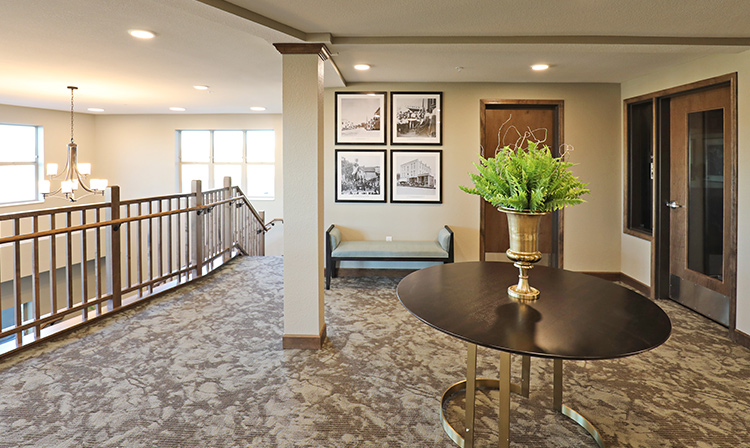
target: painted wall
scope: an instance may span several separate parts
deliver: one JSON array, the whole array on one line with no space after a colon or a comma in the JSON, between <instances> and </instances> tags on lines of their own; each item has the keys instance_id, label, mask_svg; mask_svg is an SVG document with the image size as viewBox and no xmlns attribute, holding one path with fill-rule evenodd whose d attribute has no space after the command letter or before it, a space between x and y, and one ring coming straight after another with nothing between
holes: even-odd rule
<instances>
[{"instance_id":1,"label":"painted wall","mask_svg":"<svg viewBox=\"0 0 750 448\"><path fill-rule=\"evenodd\" d=\"M282 216L283 193L282 182L282 148L281 115L230 114L200 115L173 115L104 115L96 117L95 140L98 153L98 167L111 184L120 185L123 199L146 197L158 194L168 194L179 191L178 160L175 131L189 129L276 129L276 171L274 200L253 200L255 208L266 212L266 221ZM266 254L280 256L283 252L283 229L278 224L266 234ZM204 185L202 189L206 190L210 187Z\"/></svg>"},{"instance_id":2,"label":"painted wall","mask_svg":"<svg viewBox=\"0 0 750 448\"><path fill-rule=\"evenodd\" d=\"M70 113L66 111L59 111L4 105L0 105L0 123L11 124L38 125L43 127L43 144L39 156L43 163L54 162L59 164L60 170L64 166L67 154L67 145L70 141ZM80 161L92 163L94 176L98 174L98 161L95 147L94 116L76 113L74 119L74 135ZM49 200L31 202L19 205L0 205L0 214L7 214L25 211L69 206L70 202L60 199L47 199ZM0 250L0 281L6 281L12 279L14 275L12 256L12 245L5 245ZM31 241L21 243L22 258L21 263L21 275L25 276L31 274ZM13 235L12 220L0 223L0 235L5 236ZM72 256L75 263L80 260L80 246L75 236ZM41 239L39 249L42 254L49 254L49 239ZM41 256L39 268L43 271L49 269L49 258ZM31 220L25 220L21 227L21 233L31 233ZM80 203L103 201L102 196L83 198ZM58 251L57 263L59 267L63 262L64 252ZM0 141L0 152L13 150L3 146L4 142ZM44 230L44 226L49 226L48 222L40 222L40 229ZM63 244L64 236L58 236L58 244ZM73 225L77 224L78 216L73 216ZM62 221L58 220L57 225L62 225Z\"/></svg>"},{"instance_id":3,"label":"painted wall","mask_svg":"<svg viewBox=\"0 0 750 448\"><path fill-rule=\"evenodd\" d=\"M734 72L738 72L738 239L737 329L750 335L750 277L743 275L750 267L750 235L743 231L750 221L750 154L746 146L750 140L750 127L747 122L750 115L750 60L750 51L732 55L716 55L700 59L686 64L655 72L649 75L623 83L621 87L621 98L625 99ZM648 284L651 278L643 278L643 266L650 266L650 244L643 244L635 238L623 234L622 242L623 246L622 272Z\"/></svg>"},{"instance_id":4,"label":"painted wall","mask_svg":"<svg viewBox=\"0 0 750 448\"><path fill-rule=\"evenodd\" d=\"M334 145L334 89L326 91L325 132L325 214L326 226L334 223L341 228L344 239L361 239L384 240L387 235L396 240L433 240L443 225L449 225L455 232L457 261L477 260L479 256L479 198L462 192L457 186L470 184L469 172L480 150L480 99L541 99L564 100L564 140L575 147L570 160L575 163L574 173L589 184L592 194L586 198L588 202L565 210L564 249L565 267L573 270L611 272L620 272L621 196L621 109L619 84L553 84L453 83L437 84L380 83L353 85L340 91L443 91L443 145L439 149L443 149L443 204L385 204L335 203L334 149L368 148L351 145ZM348 267L414 267L416 264L349 263ZM411 147L398 146L391 149L407 149ZM414 146L414 149L437 149ZM389 146L371 147L383 149Z\"/></svg>"},{"instance_id":5,"label":"painted wall","mask_svg":"<svg viewBox=\"0 0 750 448\"><path fill-rule=\"evenodd\" d=\"M178 178L175 133L176 129L273 129L277 130L275 200L254 200L255 208L265 211L267 221L282 216L282 148L281 115L100 115L75 113L75 140L78 145L79 161L92 163L93 177L106 177L111 184L120 186L123 199L169 194L178 190ZM42 162L57 162L62 168L66 158L66 146L70 140L70 112L4 105L0 105L0 123L40 125L44 130ZM69 206L69 202L57 198L20 205L0 206L0 213L9 213L46 208ZM266 247L268 255L281 255L283 251L283 228L278 224L267 233ZM0 248L0 278L3 282L12 278L11 246ZM31 271L30 242L22 243L22 275L29 275ZM74 264L80 260L79 245L74 237L73 252ZM12 228L5 222L0 229L1 235L12 235ZM48 240L40 240L40 253L48 253ZM81 203L104 201L101 196L82 199ZM49 260L42 256L40 267L42 271L48 269ZM58 250L58 266L63 263L64 252ZM9 150L0 141L0 151ZM31 230L25 227L20 230L25 233ZM58 239L59 245L64 242L61 235ZM78 223L74 215L73 226Z\"/></svg>"},{"instance_id":6,"label":"painted wall","mask_svg":"<svg viewBox=\"0 0 750 448\"><path fill-rule=\"evenodd\" d=\"M51 162L58 163L60 171L65 164L67 152L67 145L70 141L70 112L5 105L0 105L0 123L7 124L18 124L42 126L44 131L42 159L44 163ZM95 117L89 114L82 114L76 113L74 117L74 135L78 148L79 161L92 163L92 173L97 176L98 159L95 144ZM8 213L45 208L64 206L70 204L63 200L50 199L45 202L39 201L21 205L0 205L0 213ZM7 151L12 150L3 146L4 142L0 141L0 151ZM62 100L61 105L66 104Z\"/></svg>"}]
</instances>

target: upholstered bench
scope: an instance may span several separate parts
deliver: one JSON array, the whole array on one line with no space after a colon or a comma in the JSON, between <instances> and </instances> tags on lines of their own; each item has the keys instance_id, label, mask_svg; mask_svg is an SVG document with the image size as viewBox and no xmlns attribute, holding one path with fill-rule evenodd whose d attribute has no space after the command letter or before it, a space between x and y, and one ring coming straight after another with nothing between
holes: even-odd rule
<instances>
[{"instance_id":1,"label":"upholstered bench","mask_svg":"<svg viewBox=\"0 0 750 448\"><path fill-rule=\"evenodd\" d=\"M432 241L342 241L340 230L332 225L326 230L326 277L325 281L326 289L330 289L331 278L338 275L338 262L348 260L373 261L411 261L452 263L454 259L454 239L453 232L447 225L439 231L436 239Z\"/></svg>"}]
</instances>

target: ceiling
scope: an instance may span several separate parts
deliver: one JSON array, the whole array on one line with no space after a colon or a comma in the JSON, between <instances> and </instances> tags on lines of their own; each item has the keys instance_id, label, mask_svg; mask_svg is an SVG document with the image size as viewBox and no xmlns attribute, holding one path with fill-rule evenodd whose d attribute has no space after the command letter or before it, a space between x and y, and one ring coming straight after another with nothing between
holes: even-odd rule
<instances>
[{"instance_id":1,"label":"ceiling","mask_svg":"<svg viewBox=\"0 0 750 448\"><path fill-rule=\"evenodd\" d=\"M327 87L363 82L622 82L670 65L682 63L714 53L737 53L750 49L750 3L745 0L471 0L374 0L156 0L0 0L0 104L66 110L70 107L68 85L76 85L76 111L85 112L88 107L103 107L105 114L184 113L281 113L281 56L271 44L285 42L324 42L334 56L326 65ZM126 33L133 28L148 29L158 34L154 39L141 42ZM531 72L530 64L547 63L552 67L544 72ZM354 63L369 63L373 68L362 73L353 69ZM250 106L265 106L266 112L250 112ZM208 91L194 90L193 85L209 85ZM169 112L173 106L186 108L185 112Z\"/></svg>"}]
</instances>

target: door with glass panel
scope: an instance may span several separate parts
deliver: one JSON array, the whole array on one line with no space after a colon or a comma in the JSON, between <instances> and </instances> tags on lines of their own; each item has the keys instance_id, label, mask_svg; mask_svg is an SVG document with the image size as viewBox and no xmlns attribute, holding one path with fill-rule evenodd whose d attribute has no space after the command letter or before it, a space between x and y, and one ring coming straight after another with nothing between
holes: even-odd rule
<instances>
[{"instance_id":1,"label":"door with glass panel","mask_svg":"<svg viewBox=\"0 0 750 448\"><path fill-rule=\"evenodd\" d=\"M673 299L726 326L730 325L732 293L736 279L733 256L736 252L733 232L731 191L734 148L732 101L730 86L724 85L672 97L670 101L669 131L670 147L670 197L661 205L669 208L670 236L669 296Z\"/></svg>"}]
</instances>

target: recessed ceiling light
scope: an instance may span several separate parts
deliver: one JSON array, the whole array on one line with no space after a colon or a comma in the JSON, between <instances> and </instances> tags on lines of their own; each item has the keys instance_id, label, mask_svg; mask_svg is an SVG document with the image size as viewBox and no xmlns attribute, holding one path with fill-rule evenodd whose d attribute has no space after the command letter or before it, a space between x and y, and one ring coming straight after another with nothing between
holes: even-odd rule
<instances>
[{"instance_id":1,"label":"recessed ceiling light","mask_svg":"<svg viewBox=\"0 0 750 448\"><path fill-rule=\"evenodd\" d=\"M169 110L172 111L181 112L186 110L185 108L181 107L170 107Z\"/></svg>"},{"instance_id":2,"label":"recessed ceiling light","mask_svg":"<svg viewBox=\"0 0 750 448\"><path fill-rule=\"evenodd\" d=\"M194 85L193 88L197 90L208 90L209 88L209 86L205 85Z\"/></svg>"},{"instance_id":3,"label":"recessed ceiling light","mask_svg":"<svg viewBox=\"0 0 750 448\"><path fill-rule=\"evenodd\" d=\"M364 71L364 70L368 70L372 67L370 65L366 64L358 64L353 67L357 70Z\"/></svg>"},{"instance_id":4,"label":"recessed ceiling light","mask_svg":"<svg viewBox=\"0 0 750 448\"><path fill-rule=\"evenodd\" d=\"M147 30L132 29L127 32L131 35L136 38L143 39L151 39L155 37L155 33L152 32Z\"/></svg>"},{"instance_id":5,"label":"recessed ceiling light","mask_svg":"<svg viewBox=\"0 0 750 448\"><path fill-rule=\"evenodd\" d=\"M547 70L549 67L549 65L545 64L537 64L531 66L532 70L539 71Z\"/></svg>"},{"instance_id":6,"label":"recessed ceiling light","mask_svg":"<svg viewBox=\"0 0 750 448\"><path fill-rule=\"evenodd\" d=\"M95 108L94 107L86 109L91 112L104 112L104 109L100 108Z\"/></svg>"},{"instance_id":7,"label":"recessed ceiling light","mask_svg":"<svg viewBox=\"0 0 750 448\"><path fill-rule=\"evenodd\" d=\"M256 111L264 111L267 109L264 107L258 106L257 106L250 107L251 110Z\"/></svg>"}]
</instances>

